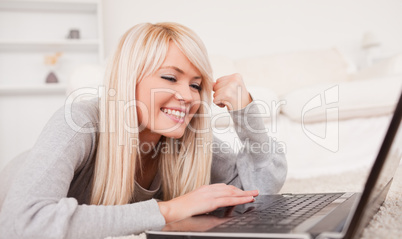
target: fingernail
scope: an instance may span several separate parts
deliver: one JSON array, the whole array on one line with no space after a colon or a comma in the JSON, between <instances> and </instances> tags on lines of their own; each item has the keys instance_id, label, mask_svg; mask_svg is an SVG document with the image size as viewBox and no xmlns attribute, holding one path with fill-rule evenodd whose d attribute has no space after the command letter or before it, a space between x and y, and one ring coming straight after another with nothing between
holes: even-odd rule
<instances>
[{"instance_id":1,"label":"fingernail","mask_svg":"<svg viewBox=\"0 0 402 239\"><path fill-rule=\"evenodd\" d=\"M255 199L252 195L252 200L254 203Z\"/></svg>"}]
</instances>

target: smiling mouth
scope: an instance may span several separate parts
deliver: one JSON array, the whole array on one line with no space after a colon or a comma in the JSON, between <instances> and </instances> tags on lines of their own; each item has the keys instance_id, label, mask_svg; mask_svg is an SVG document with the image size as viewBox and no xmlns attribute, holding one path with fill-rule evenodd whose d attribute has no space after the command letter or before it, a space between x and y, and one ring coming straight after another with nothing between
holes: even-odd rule
<instances>
[{"instance_id":1,"label":"smiling mouth","mask_svg":"<svg viewBox=\"0 0 402 239\"><path fill-rule=\"evenodd\" d=\"M170 109L168 108L161 108L161 111L168 116L173 119L176 119L178 121L184 121L184 117L186 116L186 113L182 111Z\"/></svg>"}]
</instances>

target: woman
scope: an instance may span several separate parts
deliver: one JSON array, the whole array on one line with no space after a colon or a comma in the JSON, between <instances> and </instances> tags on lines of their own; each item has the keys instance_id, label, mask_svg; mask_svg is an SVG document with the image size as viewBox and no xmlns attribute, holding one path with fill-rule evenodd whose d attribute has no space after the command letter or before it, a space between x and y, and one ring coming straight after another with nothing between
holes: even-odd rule
<instances>
[{"instance_id":1,"label":"woman","mask_svg":"<svg viewBox=\"0 0 402 239\"><path fill-rule=\"evenodd\" d=\"M229 110L234 121L237 133L247 149L252 142L268 147L267 142L273 142L266 134L253 131L265 129L261 118L247 117L247 113L258 113L257 108L246 89L240 75L236 74L222 77L213 83L212 72L205 47L196 34L184 26L174 23L138 24L124 34L105 76L106 92L99 101L95 100L79 102L58 111L47 124L34 147L28 152L13 160L14 164L23 165L19 169L3 203L0 215L0 234L8 238L38 237L43 238L99 238L137 233L197 214L207 213L221 207L249 203L260 193L276 193L281 188L286 176L286 162L283 155L263 150L243 150L237 156L218 139L213 139L208 114L212 90L214 91L213 102Z\"/></svg>"}]
</instances>

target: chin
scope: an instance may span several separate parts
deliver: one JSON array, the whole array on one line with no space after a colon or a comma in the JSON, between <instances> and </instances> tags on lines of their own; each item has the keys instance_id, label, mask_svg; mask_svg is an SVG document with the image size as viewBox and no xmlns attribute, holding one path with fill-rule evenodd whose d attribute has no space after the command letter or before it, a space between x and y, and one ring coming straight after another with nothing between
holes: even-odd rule
<instances>
[{"instance_id":1,"label":"chin","mask_svg":"<svg viewBox=\"0 0 402 239\"><path fill-rule=\"evenodd\" d=\"M183 130L174 130L176 131L165 133L162 134L162 135L168 138L170 138L179 139L183 137L185 131Z\"/></svg>"}]
</instances>

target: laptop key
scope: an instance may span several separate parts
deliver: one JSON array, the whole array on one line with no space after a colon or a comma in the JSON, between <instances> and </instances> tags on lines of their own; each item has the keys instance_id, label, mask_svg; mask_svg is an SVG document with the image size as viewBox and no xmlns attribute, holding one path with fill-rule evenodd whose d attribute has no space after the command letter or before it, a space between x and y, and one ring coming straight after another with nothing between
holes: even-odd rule
<instances>
[{"instance_id":1,"label":"laptop key","mask_svg":"<svg viewBox=\"0 0 402 239\"><path fill-rule=\"evenodd\" d=\"M236 217L229 221L217 227L223 230L230 228L231 230L248 231L252 232L259 231L289 231L333 201L342 195L341 192L340 194L326 195L299 195L289 198L284 198L273 204L268 208L261 211L254 211L245 214L240 217Z\"/></svg>"}]
</instances>

